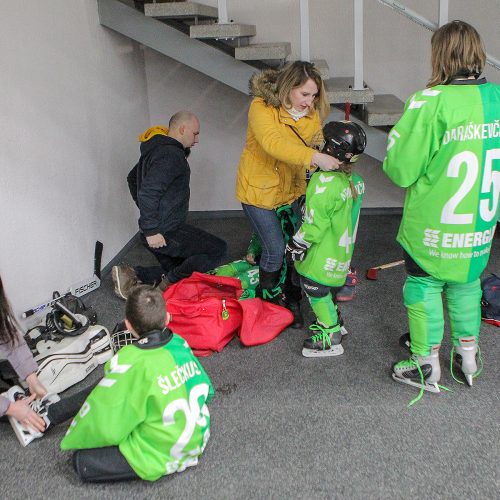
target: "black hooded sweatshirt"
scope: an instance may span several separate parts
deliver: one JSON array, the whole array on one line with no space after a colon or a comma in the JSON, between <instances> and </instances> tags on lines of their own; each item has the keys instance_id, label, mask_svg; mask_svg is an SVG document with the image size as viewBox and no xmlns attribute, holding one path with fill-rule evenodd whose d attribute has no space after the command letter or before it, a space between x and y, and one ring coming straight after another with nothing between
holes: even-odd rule
<instances>
[{"instance_id":1,"label":"black hooded sweatshirt","mask_svg":"<svg viewBox=\"0 0 500 500\"><path fill-rule=\"evenodd\" d=\"M140 211L139 227L144 236L149 236L175 230L186 221L189 206L190 192L190 168L186 158L186 152L182 144L173 138L163 135L155 135L140 145L141 155L139 161L128 175L127 180L131 194Z\"/></svg>"}]
</instances>

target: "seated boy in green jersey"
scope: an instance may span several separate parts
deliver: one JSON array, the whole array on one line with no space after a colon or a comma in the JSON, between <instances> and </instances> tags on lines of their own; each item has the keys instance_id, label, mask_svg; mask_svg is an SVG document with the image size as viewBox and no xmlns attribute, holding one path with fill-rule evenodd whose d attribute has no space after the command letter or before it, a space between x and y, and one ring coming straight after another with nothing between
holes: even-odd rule
<instances>
[{"instance_id":1,"label":"seated boy in green jersey","mask_svg":"<svg viewBox=\"0 0 500 500\"><path fill-rule=\"evenodd\" d=\"M148 285L134 287L127 300L125 324L130 332L138 339L136 343L123 347L106 363L103 378L93 390L73 420L61 444L63 450L75 449L73 466L83 481L108 481L140 478L152 481L171 473L180 472L196 464L210 437L210 419L207 403L212 399L214 392L209 378L186 342L167 328L170 316L165 309L165 302L160 291Z\"/></svg>"},{"instance_id":2,"label":"seated boy in green jersey","mask_svg":"<svg viewBox=\"0 0 500 500\"><path fill-rule=\"evenodd\" d=\"M325 142L322 152L333 156L343 162L338 170L326 172L318 171L313 174L307 188L304 219L300 228L287 245L287 253L295 262L295 268L300 277L302 288L308 299L317 320L309 327L310 335L304 342L302 353L305 357L335 356L344 353L341 345L343 328L332 294L332 288L335 292L345 284L353 251L360 209L364 191L364 182L360 176L351 172L352 164L366 147L366 136L364 130L356 123L345 121L327 123L323 130Z\"/></svg>"}]
</instances>

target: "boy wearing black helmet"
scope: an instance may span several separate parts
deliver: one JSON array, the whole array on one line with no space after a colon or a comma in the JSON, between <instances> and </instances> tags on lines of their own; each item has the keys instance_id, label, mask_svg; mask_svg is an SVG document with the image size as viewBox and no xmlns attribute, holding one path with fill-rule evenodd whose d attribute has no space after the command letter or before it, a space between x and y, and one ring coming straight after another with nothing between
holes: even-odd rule
<instances>
[{"instance_id":1,"label":"boy wearing black helmet","mask_svg":"<svg viewBox=\"0 0 500 500\"><path fill-rule=\"evenodd\" d=\"M344 285L353 251L360 208L364 192L364 182L360 176L351 172L353 164L366 147L366 136L363 129L357 123L336 121L326 124L323 130L325 141L322 152L331 155L343 162L337 170L327 172L319 171L313 174L307 188L304 218L302 225L287 245L287 252L295 262L295 268L301 279L301 284L317 320L309 327L310 335L304 342L302 354L307 357L334 356L343 354L341 326L337 309L332 296L332 289L338 289Z\"/></svg>"}]
</instances>

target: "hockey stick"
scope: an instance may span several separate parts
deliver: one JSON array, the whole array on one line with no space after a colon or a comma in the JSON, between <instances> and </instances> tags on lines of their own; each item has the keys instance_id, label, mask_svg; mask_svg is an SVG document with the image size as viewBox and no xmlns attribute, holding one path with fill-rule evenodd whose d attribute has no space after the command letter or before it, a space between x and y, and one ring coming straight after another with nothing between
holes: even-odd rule
<instances>
[{"instance_id":1,"label":"hockey stick","mask_svg":"<svg viewBox=\"0 0 500 500\"><path fill-rule=\"evenodd\" d=\"M25 319L39 312L51 307L60 300L70 294L80 297L100 287L101 279L101 263L103 248L102 242L96 240L94 258L94 273L92 277L70 287L69 291L62 296L54 298L22 313L21 318Z\"/></svg>"},{"instance_id":2,"label":"hockey stick","mask_svg":"<svg viewBox=\"0 0 500 500\"><path fill-rule=\"evenodd\" d=\"M101 262L103 249L103 245L101 241L96 241L95 247L94 258L94 273L92 277L70 287L69 292L77 297L80 297L100 287L101 279Z\"/></svg>"},{"instance_id":3,"label":"hockey stick","mask_svg":"<svg viewBox=\"0 0 500 500\"><path fill-rule=\"evenodd\" d=\"M377 280L378 272L378 270L386 269L404 264L405 260L399 260L401 261L397 261L385 264L368 269L366 274L366 278L372 280Z\"/></svg>"}]
</instances>

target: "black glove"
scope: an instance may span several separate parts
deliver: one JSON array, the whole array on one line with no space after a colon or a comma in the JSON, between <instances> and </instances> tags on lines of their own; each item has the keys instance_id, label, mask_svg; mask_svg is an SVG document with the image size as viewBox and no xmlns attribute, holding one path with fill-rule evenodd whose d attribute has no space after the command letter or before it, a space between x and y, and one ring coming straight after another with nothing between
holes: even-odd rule
<instances>
[{"instance_id":1,"label":"black glove","mask_svg":"<svg viewBox=\"0 0 500 500\"><path fill-rule=\"evenodd\" d=\"M308 248L305 244L299 242L293 238L291 238L288 243L286 247L286 255L294 261L303 261L306 255Z\"/></svg>"}]
</instances>

